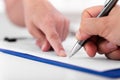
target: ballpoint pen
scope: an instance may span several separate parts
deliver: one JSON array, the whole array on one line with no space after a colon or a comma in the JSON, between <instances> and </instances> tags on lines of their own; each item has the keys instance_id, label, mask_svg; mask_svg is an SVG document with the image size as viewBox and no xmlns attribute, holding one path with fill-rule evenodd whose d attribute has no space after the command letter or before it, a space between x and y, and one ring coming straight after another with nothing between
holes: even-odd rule
<instances>
[{"instance_id":1,"label":"ballpoint pen","mask_svg":"<svg viewBox=\"0 0 120 80\"><path fill-rule=\"evenodd\" d=\"M97 17L97 18L105 16L107 16L112 9L116 4L118 1L119 0L111 0L107 1L107 2L104 6L104 7ZM68 57L71 57L77 53L82 47L83 45L84 47L84 45L89 39L81 41L77 41L71 52L71 55Z\"/></svg>"}]
</instances>

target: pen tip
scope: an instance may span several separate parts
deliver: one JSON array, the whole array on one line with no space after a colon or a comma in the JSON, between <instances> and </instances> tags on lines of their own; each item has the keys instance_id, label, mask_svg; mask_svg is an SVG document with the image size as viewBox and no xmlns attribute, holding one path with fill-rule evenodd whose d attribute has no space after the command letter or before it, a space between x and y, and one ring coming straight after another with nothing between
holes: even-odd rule
<instances>
[{"instance_id":1,"label":"pen tip","mask_svg":"<svg viewBox=\"0 0 120 80\"><path fill-rule=\"evenodd\" d=\"M71 58L72 58L73 54L72 54L68 57Z\"/></svg>"}]
</instances>

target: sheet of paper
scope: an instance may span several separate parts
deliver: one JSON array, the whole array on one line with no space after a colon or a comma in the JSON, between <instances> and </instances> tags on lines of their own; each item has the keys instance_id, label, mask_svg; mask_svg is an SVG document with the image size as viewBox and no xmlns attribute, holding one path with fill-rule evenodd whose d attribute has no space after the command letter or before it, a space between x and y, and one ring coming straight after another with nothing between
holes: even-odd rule
<instances>
[{"instance_id":1,"label":"sheet of paper","mask_svg":"<svg viewBox=\"0 0 120 80\"><path fill-rule=\"evenodd\" d=\"M84 50L85 49L81 49L76 55L71 58L69 58L70 52L72 48L76 41L77 40L73 37L68 37L66 41L62 43L64 44L63 45L67 53L67 56L69 57L60 57L56 55L54 51L48 52L42 52L35 44L35 40L31 38L23 40L18 40L17 42L13 43L6 42L2 41L0 41L0 48L2 48L12 50L21 52L33 55L40 57L42 57L48 59L62 62L71 64L86 68L98 71L105 71L113 69L120 68L120 62L118 61L110 60L106 59L104 55L96 55L96 57L94 58L89 58Z\"/></svg>"},{"instance_id":2,"label":"sheet of paper","mask_svg":"<svg viewBox=\"0 0 120 80\"><path fill-rule=\"evenodd\" d=\"M26 30L25 30L18 28L10 22L6 16L7 15L1 14L0 17L1 17L0 20L0 27L1 25L0 32L0 48L3 48L12 50L21 52L30 54L41 57L49 59L63 62L75 65L82 67L83 67L94 70L100 71L104 71L113 69L120 68L120 61L118 61L110 60L106 59L104 55L96 55L96 57L94 58L89 58L84 50L85 49L81 49L76 55L69 59L68 57L60 57L56 56L55 52L51 51L52 52L42 52L35 44L35 40L31 38L31 37ZM64 44L63 45L66 51L68 56L70 55L70 52L72 48L76 41L77 40L73 37L68 37L66 41L62 43ZM3 41L3 39L5 36L12 37L16 37L20 38L24 37L23 38L27 37L28 39L19 40L15 43L10 43ZM74 24L76 24L75 22ZM6 23L3 23L4 22Z\"/></svg>"}]
</instances>

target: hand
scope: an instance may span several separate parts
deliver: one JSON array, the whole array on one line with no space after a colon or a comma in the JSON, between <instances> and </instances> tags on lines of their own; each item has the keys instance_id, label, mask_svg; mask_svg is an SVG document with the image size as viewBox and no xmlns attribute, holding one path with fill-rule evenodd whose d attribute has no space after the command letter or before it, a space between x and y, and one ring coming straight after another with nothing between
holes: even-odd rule
<instances>
[{"instance_id":1,"label":"hand","mask_svg":"<svg viewBox=\"0 0 120 80\"><path fill-rule=\"evenodd\" d=\"M81 27L80 28L76 35L77 39L80 40L85 40L89 38L90 38L90 41L85 44L85 49L90 57L94 57L97 51L98 52L101 54L105 54L107 58L116 60L120 60L120 47L119 49L120 43L120 21L119 23L120 19L120 8L119 6L115 6L112 10L108 16L99 18L97 18L95 17L99 14L103 7L101 6L97 6L99 7L93 7L85 10L82 15ZM98 36L96 35L100 36L99 38L95 36Z\"/></svg>"},{"instance_id":2,"label":"hand","mask_svg":"<svg viewBox=\"0 0 120 80\"><path fill-rule=\"evenodd\" d=\"M37 40L36 44L44 51L47 51L51 49L51 47L54 49L57 54L57 55L62 56L66 56L66 54L63 47L61 43L66 38L69 31L69 21L59 12L47 1L49 0L23 0L24 7L24 11L25 21L27 28L29 31Z\"/></svg>"}]
</instances>

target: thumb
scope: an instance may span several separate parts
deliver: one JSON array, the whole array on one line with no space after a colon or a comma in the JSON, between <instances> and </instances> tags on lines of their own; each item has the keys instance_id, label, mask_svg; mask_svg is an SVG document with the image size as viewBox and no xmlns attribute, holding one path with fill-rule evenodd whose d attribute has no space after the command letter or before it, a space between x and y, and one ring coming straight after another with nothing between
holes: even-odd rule
<instances>
[{"instance_id":1,"label":"thumb","mask_svg":"<svg viewBox=\"0 0 120 80\"><path fill-rule=\"evenodd\" d=\"M108 21L107 17L104 17L100 18L87 18L82 20L80 29L79 30L76 35L77 39L80 40L85 40L89 38L94 35L99 35L100 37L104 37L109 33L107 31Z\"/></svg>"}]
</instances>

